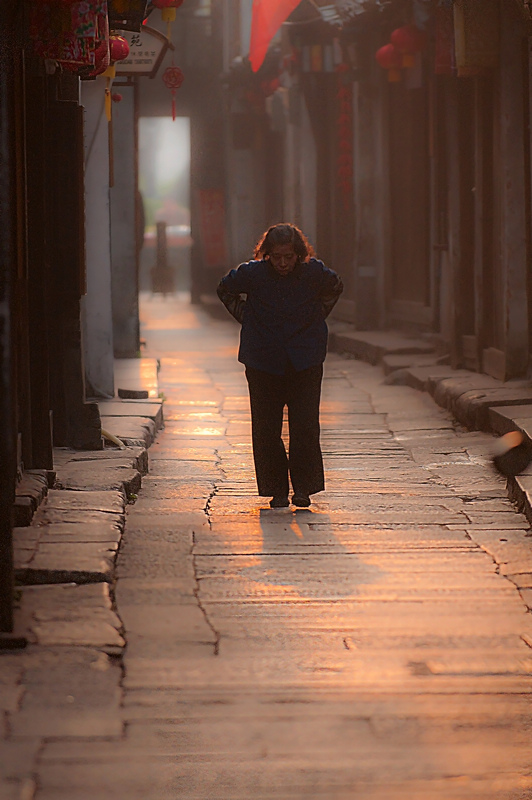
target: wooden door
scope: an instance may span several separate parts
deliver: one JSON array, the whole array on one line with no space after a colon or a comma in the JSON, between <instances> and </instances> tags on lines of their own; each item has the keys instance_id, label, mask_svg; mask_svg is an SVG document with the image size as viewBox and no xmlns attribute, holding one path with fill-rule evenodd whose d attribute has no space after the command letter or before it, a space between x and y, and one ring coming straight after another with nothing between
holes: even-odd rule
<instances>
[{"instance_id":1,"label":"wooden door","mask_svg":"<svg viewBox=\"0 0 532 800\"><path fill-rule=\"evenodd\" d=\"M408 88L402 84L390 86L389 101L389 166L390 188L390 268L391 290L389 296L389 312L393 320L425 324L431 321L430 296L430 186L428 89L426 85L415 88Z\"/></svg>"}]
</instances>

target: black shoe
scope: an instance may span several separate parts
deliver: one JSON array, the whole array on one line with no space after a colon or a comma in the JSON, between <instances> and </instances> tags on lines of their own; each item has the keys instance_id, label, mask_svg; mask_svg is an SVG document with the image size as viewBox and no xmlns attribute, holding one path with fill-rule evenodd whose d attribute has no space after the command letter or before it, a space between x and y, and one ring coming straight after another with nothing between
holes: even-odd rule
<instances>
[{"instance_id":1,"label":"black shoe","mask_svg":"<svg viewBox=\"0 0 532 800\"><path fill-rule=\"evenodd\" d=\"M292 498L292 502L295 506L300 507L306 508L310 506L311 502L309 495L301 492L295 492Z\"/></svg>"},{"instance_id":2,"label":"black shoe","mask_svg":"<svg viewBox=\"0 0 532 800\"><path fill-rule=\"evenodd\" d=\"M289 503L288 496L275 496L271 499L270 504L270 508L281 508L288 507Z\"/></svg>"}]
</instances>

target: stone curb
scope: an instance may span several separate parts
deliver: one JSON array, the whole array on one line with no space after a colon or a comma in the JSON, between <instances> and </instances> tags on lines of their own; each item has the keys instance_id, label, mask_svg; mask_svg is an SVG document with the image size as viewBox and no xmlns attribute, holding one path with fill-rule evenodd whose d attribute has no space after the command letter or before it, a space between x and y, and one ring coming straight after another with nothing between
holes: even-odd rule
<instances>
[{"instance_id":1,"label":"stone curb","mask_svg":"<svg viewBox=\"0 0 532 800\"><path fill-rule=\"evenodd\" d=\"M431 360L430 349L421 351L422 340L412 339L410 350L407 336L390 332L362 332L345 331L346 325L332 321L328 347L333 352L347 353L372 364L381 366L387 376L386 383L407 385L417 390L429 393L437 404L450 411L457 420L470 430L479 430L499 436L510 431L520 431L532 443L532 383L526 380L502 382L490 376L437 363L436 353L432 352L432 363L426 363ZM508 495L532 523L532 466L522 473L506 482Z\"/></svg>"},{"instance_id":2,"label":"stone curb","mask_svg":"<svg viewBox=\"0 0 532 800\"><path fill-rule=\"evenodd\" d=\"M127 500L123 490L112 489L88 490L50 490L47 501L36 513L31 526L14 529L15 577L21 585L76 583L113 582L114 566L125 524L125 508ZM100 467L97 462L92 469Z\"/></svg>"},{"instance_id":3,"label":"stone curb","mask_svg":"<svg viewBox=\"0 0 532 800\"><path fill-rule=\"evenodd\" d=\"M329 348L338 352L349 352L357 358L368 362L374 365L380 364L385 356L412 354L413 355L425 355L434 353L434 348L432 344L421 339L404 335L399 333L391 333L384 331L376 331L360 332L334 329L330 331Z\"/></svg>"},{"instance_id":4,"label":"stone curb","mask_svg":"<svg viewBox=\"0 0 532 800\"><path fill-rule=\"evenodd\" d=\"M24 627L27 639L32 643L47 647L68 646L88 646L97 647L112 655L120 654L124 644L122 623L113 608L108 582L93 582L83 585L69 583L26 586L21 591L20 625Z\"/></svg>"},{"instance_id":5,"label":"stone curb","mask_svg":"<svg viewBox=\"0 0 532 800\"><path fill-rule=\"evenodd\" d=\"M158 400L138 401L118 400L103 404L109 413L103 425L121 440L133 443L123 449L111 448L95 451L78 451L62 448L54 450L55 473L27 473L19 485L18 498L19 503L13 532L16 579L23 597L31 587L41 590L37 596L45 605L24 621L24 610L29 604L23 600L20 613L31 643L92 646L117 655L125 645L118 619L111 608L108 595L99 599L94 616L84 600L91 595L75 594L83 607L62 616L60 598L66 598L64 586L78 587L113 584L117 557L125 525L125 509L130 497L137 494L149 467L147 450L163 423L162 402Z\"/></svg>"},{"instance_id":6,"label":"stone curb","mask_svg":"<svg viewBox=\"0 0 532 800\"><path fill-rule=\"evenodd\" d=\"M49 470L27 470L16 487L16 494L14 506L14 522L15 526L19 526L30 525L35 512L47 495L48 489L52 487L55 481L55 471Z\"/></svg>"}]
</instances>

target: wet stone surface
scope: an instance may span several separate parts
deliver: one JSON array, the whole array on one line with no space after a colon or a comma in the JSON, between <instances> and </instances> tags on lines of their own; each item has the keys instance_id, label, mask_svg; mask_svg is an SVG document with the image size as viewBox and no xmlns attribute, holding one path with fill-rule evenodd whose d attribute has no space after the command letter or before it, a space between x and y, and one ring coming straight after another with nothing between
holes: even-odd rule
<instances>
[{"instance_id":1,"label":"wet stone surface","mask_svg":"<svg viewBox=\"0 0 532 800\"><path fill-rule=\"evenodd\" d=\"M385 385L381 370L336 354L327 359L323 392L322 439L328 488L308 508L271 510L254 485L246 379L236 357L238 328L229 321L216 321L172 298L145 303L143 332L150 356L161 358L160 388L164 393L166 426L150 449L150 469L135 504L127 506L125 532L118 557L117 580L107 598L95 592L89 602L108 634L127 639L121 670L104 649L59 647L59 640L22 656L4 673L0 657L0 696L8 722L4 735L8 747L28 746L12 757L20 766L17 779L36 777L36 800L90 800L113 797L135 800L312 800L520 800L532 796L530 732L532 651L532 541L527 520L506 500L505 487L489 468L490 437L463 430L425 395L407 387ZM76 590L55 589L69 594L63 608L43 616L28 588L22 600L34 636L46 636L46 625L55 620L67 629L80 616L80 638L87 622L75 604ZM72 541L76 534L62 516L80 513L76 501L69 507L50 493L48 541ZM123 517L115 499L94 541L104 546ZM19 543L26 552L34 546L29 535Z\"/></svg>"}]
</instances>

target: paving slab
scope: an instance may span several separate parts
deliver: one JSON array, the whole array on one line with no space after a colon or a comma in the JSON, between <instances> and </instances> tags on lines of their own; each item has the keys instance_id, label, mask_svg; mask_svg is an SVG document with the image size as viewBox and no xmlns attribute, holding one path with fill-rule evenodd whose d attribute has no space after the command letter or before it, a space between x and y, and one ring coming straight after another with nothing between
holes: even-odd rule
<instances>
[{"instance_id":1,"label":"paving slab","mask_svg":"<svg viewBox=\"0 0 532 800\"><path fill-rule=\"evenodd\" d=\"M157 430L163 425L163 404L161 400L127 400L103 400L99 401L98 406L102 417L119 417L117 418L131 417L135 418L142 417L150 419L155 423Z\"/></svg>"},{"instance_id":2,"label":"paving slab","mask_svg":"<svg viewBox=\"0 0 532 800\"><path fill-rule=\"evenodd\" d=\"M29 563L23 563L15 571L17 581L22 584L37 584L60 583L71 581L78 583L109 582L113 580L116 549L112 549L107 545L82 544L78 544L65 553L64 548L42 549L36 553Z\"/></svg>"},{"instance_id":3,"label":"paving slab","mask_svg":"<svg viewBox=\"0 0 532 800\"><path fill-rule=\"evenodd\" d=\"M524 512L531 525L532 523L532 474L523 474L515 477L508 481L508 486L510 497L517 503L519 508Z\"/></svg>"},{"instance_id":4,"label":"paving slab","mask_svg":"<svg viewBox=\"0 0 532 800\"><path fill-rule=\"evenodd\" d=\"M381 369L331 352L323 386L323 441L328 490L314 497L311 509L268 509L268 498L258 498L254 481L245 379L237 360L238 326L210 319L178 298L152 299L142 313L148 355L161 359L160 384L171 416L150 453L150 471L135 503L125 506L124 492L53 491L34 524L18 535L21 558L61 546L63 559L71 559L79 546L113 554L126 519L114 580L102 591L102 584L23 588L19 602L29 618L31 635L43 639L3 671L0 657L0 701L7 709L5 732L13 742L42 742L32 775L38 783L38 800L93 800L98 797L258 800L353 800L496 800L530 795L530 710L532 658L530 523L504 498L505 484L488 468L490 436L463 431L431 398L407 385L383 384ZM393 341L360 333L369 358L388 348L392 359L417 346L415 340ZM406 353L420 371L420 359L434 359L421 339L421 353ZM424 380L437 382L439 367L429 366Z\"/></svg>"},{"instance_id":5,"label":"paving slab","mask_svg":"<svg viewBox=\"0 0 532 800\"><path fill-rule=\"evenodd\" d=\"M453 412L459 421L468 427L487 431L491 431L490 416L490 409L499 406L507 407L512 405L521 406L529 402L532 408L532 387L528 386L523 388L496 388L479 392L475 390L466 392L456 399L452 406Z\"/></svg>"},{"instance_id":6,"label":"paving slab","mask_svg":"<svg viewBox=\"0 0 532 800\"><path fill-rule=\"evenodd\" d=\"M123 491L82 491L53 489L34 517L31 526L27 528L15 528L13 533L15 566L15 574L18 582L24 585L72 582L76 583L107 582L112 580L114 567L125 520L125 501Z\"/></svg>"},{"instance_id":7,"label":"paving slab","mask_svg":"<svg viewBox=\"0 0 532 800\"><path fill-rule=\"evenodd\" d=\"M37 472L27 473L23 474L22 478L18 483L16 489L16 498L30 498L34 512L46 496L48 492L48 479L45 471Z\"/></svg>"},{"instance_id":8,"label":"paving slab","mask_svg":"<svg viewBox=\"0 0 532 800\"><path fill-rule=\"evenodd\" d=\"M77 463L87 462L92 463L109 462L111 465L117 462L126 466L137 470L143 475L147 474L149 468L148 453L144 447L125 447L122 449L113 446L109 446L100 451L85 451L81 452L72 450L58 449L54 450L54 460L57 468L72 462Z\"/></svg>"},{"instance_id":9,"label":"paving slab","mask_svg":"<svg viewBox=\"0 0 532 800\"><path fill-rule=\"evenodd\" d=\"M139 392L144 392L149 399L157 399L159 394L158 383L158 371L159 367L157 359L153 358L127 358L114 360L114 376L117 389Z\"/></svg>"},{"instance_id":10,"label":"paving slab","mask_svg":"<svg viewBox=\"0 0 532 800\"><path fill-rule=\"evenodd\" d=\"M59 470L54 488L67 490L102 491L122 490L126 495L137 493L141 487L142 479L141 474L136 468L132 468L128 460L108 459L97 461L70 461Z\"/></svg>"},{"instance_id":11,"label":"paving slab","mask_svg":"<svg viewBox=\"0 0 532 800\"><path fill-rule=\"evenodd\" d=\"M399 333L383 331L349 331L337 332L333 329L330 335L330 349L339 352L345 352L367 361L372 364L378 364L384 355L395 354L428 354L434 352L433 345L416 337L409 337Z\"/></svg>"},{"instance_id":12,"label":"paving slab","mask_svg":"<svg viewBox=\"0 0 532 800\"><path fill-rule=\"evenodd\" d=\"M111 513L119 516L123 515L125 506L125 499L122 491L110 490L103 491L99 490L75 491L62 491L53 489L49 492L45 508L49 510L66 511L74 511L78 510Z\"/></svg>"},{"instance_id":13,"label":"paving slab","mask_svg":"<svg viewBox=\"0 0 532 800\"><path fill-rule=\"evenodd\" d=\"M134 416L121 417L121 416L104 416L101 417L102 427L110 433L121 440L126 446L137 447L149 447L154 441L157 429L155 422L151 419L146 417Z\"/></svg>"},{"instance_id":14,"label":"paving slab","mask_svg":"<svg viewBox=\"0 0 532 800\"><path fill-rule=\"evenodd\" d=\"M490 408L489 415L490 426L494 433L501 435L514 430L521 430L527 433L532 432L532 407L529 403L524 405L519 405L499 406Z\"/></svg>"},{"instance_id":15,"label":"paving slab","mask_svg":"<svg viewBox=\"0 0 532 800\"><path fill-rule=\"evenodd\" d=\"M122 623L113 609L108 583L96 583L91 585L64 584L24 587L21 593L19 620L24 624L28 640L44 647L64 646L71 647L77 646L99 648L116 655L126 644L121 633Z\"/></svg>"},{"instance_id":16,"label":"paving slab","mask_svg":"<svg viewBox=\"0 0 532 800\"><path fill-rule=\"evenodd\" d=\"M389 375L399 370L403 371L411 368L422 367L429 367L440 366L437 362L437 358L435 354L387 354L382 356L381 363L385 375Z\"/></svg>"},{"instance_id":17,"label":"paving slab","mask_svg":"<svg viewBox=\"0 0 532 800\"><path fill-rule=\"evenodd\" d=\"M120 698L120 669L107 654L87 647L45 647L31 646L21 657L24 672L23 677L25 691L19 710L9 717L10 739L16 741L48 737L118 737L123 733L118 713Z\"/></svg>"},{"instance_id":18,"label":"paving slab","mask_svg":"<svg viewBox=\"0 0 532 800\"><path fill-rule=\"evenodd\" d=\"M101 574L101 555L103 551L113 562L123 533L118 523L102 522L97 519L94 523L78 522L53 523L27 528L17 528L13 530L15 574L19 583L29 583L60 582L64 580L79 580L80 576L78 566L87 566L88 556L92 556L97 576ZM72 568L69 574L65 573L65 563L70 563ZM79 555L79 565L75 562Z\"/></svg>"},{"instance_id":19,"label":"paving slab","mask_svg":"<svg viewBox=\"0 0 532 800\"><path fill-rule=\"evenodd\" d=\"M470 373L465 370L456 370L447 365L431 364L433 365L413 365L406 368L402 381L407 385L420 391L425 391L433 393L437 383L443 379L460 378L468 377Z\"/></svg>"}]
</instances>

